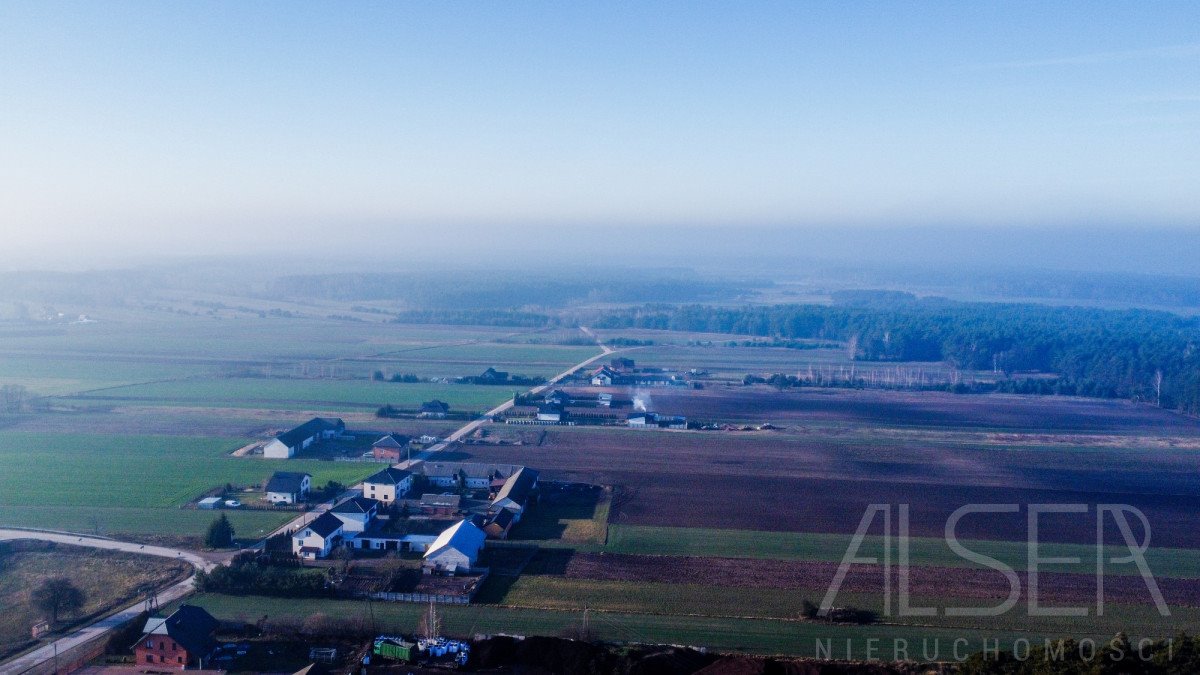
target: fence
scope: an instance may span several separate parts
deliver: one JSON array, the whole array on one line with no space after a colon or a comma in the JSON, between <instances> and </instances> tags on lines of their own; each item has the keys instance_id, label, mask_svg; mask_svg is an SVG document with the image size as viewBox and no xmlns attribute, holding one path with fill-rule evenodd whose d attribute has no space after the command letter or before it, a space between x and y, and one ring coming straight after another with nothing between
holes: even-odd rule
<instances>
[{"instance_id":1,"label":"fence","mask_svg":"<svg viewBox=\"0 0 1200 675\"><path fill-rule=\"evenodd\" d=\"M455 605L466 605L470 603L471 596L457 595L443 595L412 593L397 593L378 592L369 594L370 599L393 602L428 603Z\"/></svg>"}]
</instances>

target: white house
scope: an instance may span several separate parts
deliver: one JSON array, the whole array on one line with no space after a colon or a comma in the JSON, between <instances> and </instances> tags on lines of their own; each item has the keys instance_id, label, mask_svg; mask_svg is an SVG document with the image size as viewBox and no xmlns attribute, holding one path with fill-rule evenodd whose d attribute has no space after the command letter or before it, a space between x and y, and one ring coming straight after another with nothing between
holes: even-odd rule
<instances>
[{"instance_id":1,"label":"white house","mask_svg":"<svg viewBox=\"0 0 1200 675\"><path fill-rule=\"evenodd\" d=\"M411 472L393 467L388 467L365 479L363 483L363 495L368 498L377 500L385 504L390 504L399 499L403 499L411 490L413 486L413 477Z\"/></svg>"},{"instance_id":2,"label":"white house","mask_svg":"<svg viewBox=\"0 0 1200 675\"><path fill-rule=\"evenodd\" d=\"M423 557L422 567L428 573L456 574L460 572L467 572L475 565L487 535L465 518L440 534L429 547Z\"/></svg>"},{"instance_id":3,"label":"white house","mask_svg":"<svg viewBox=\"0 0 1200 675\"><path fill-rule=\"evenodd\" d=\"M265 458L284 459L291 458L298 452L308 447L319 440L327 440L343 434L346 426L341 418L322 418L316 417L288 431L278 434L276 438L264 445L263 454Z\"/></svg>"},{"instance_id":4,"label":"white house","mask_svg":"<svg viewBox=\"0 0 1200 675\"><path fill-rule=\"evenodd\" d=\"M387 532L380 530L369 530L358 535L351 541L354 547L363 550L376 550L406 552L424 552L437 538L436 534Z\"/></svg>"},{"instance_id":5,"label":"white house","mask_svg":"<svg viewBox=\"0 0 1200 675\"><path fill-rule=\"evenodd\" d=\"M558 423L563 421L567 414L562 406L554 403L545 403L538 406L537 420L541 422Z\"/></svg>"},{"instance_id":6,"label":"white house","mask_svg":"<svg viewBox=\"0 0 1200 675\"><path fill-rule=\"evenodd\" d=\"M620 378L620 374L613 370L607 366L603 366L594 372L591 379L591 384L595 386L611 386Z\"/></svg>"},{"instance_id":7,"label":"white house","mask_svg":"<svg viewBox=\"0 0 1200 675\"><path fill-rule=\"evenodd\" d=\"M333 507L329 512L343 523L344 532L352 536L365 531L377 514L379 502L374 499L359 497L352 497Z\"/></svg>"},{"instance_id":8,"label":"white house","mask_svg":"<svg viewBox=\"0 0 1200 675\"><path fill-rule=\"evenodd\" d=\"M292 538L292 544L293 552L302 558L311 560L327 557L332 549L345 538L344 525L342 520L330 513L326 512L295 533Z\"/></svg>"},{"instance_id":9,"label":"white house","mask_svg":"<svg viewBox=\"0 0 1200 675\"><path fill-rule=\"evenodd\" d=\"M278 471L273 473L265 488L267 502L274 504L284 503L289 504L294 504L304 500L307 496L311 488L311 475L303 472L292 472Z\"/></svg>"}]
</instances>

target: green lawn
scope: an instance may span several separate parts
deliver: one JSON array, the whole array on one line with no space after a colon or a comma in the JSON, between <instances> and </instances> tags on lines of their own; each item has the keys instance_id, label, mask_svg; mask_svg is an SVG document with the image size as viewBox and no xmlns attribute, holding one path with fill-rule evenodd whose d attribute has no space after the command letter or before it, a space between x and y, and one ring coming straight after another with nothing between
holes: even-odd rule
<instances>
[{"instance_id":1,"label":"green lawn","mask_svg":"<svg viewBox=\"0 0 1200 675\"><path fill-rule=\"evenodd\" d=\"M213 513L182 510L178 508L208 489L228 483L243 485L263 482L272 471L283 469L310 472L318 485L330 480L351 484L379 469L377 464L327 462L312 460L270 460L228 457L225 453L245 443L247 439L203 438L168 436L115 436L0 432L0 524L89 530L95 517L108 532L164 533L194 534L203 530ZM234 513L235 525L245 533L285 521L286 513Z\"/></svg>"},{"instance_id":2,"label":"green lawn","mask_svg":"<svg viewBox=\"0 0 1200 675\"><path fill-rule=\"evenodd\" d=\"M683 644L727 651L815 656L818 641L831 640L834 658L845 658L846 639L852 639L851 657L866 658L869 638L882 641L874 645L877 658L892 658L893 640L907 640L910 655L919 657L923 639L932 652L934 639L938 641L941 659L950 659L954 640L962 638L968 642L960 646L962 655L982 649L982 639L1000 640L1002 649L1018 637L1028 637L1038 643L1049 636L1000 630L956 629L878 625L858 627L772 620L663 615L591 611L590 624L603 640L659 644ZM412 633L416 632L421 614L428 609L420 604L319 600L294 600L249 596L201 594L187 601L205 608L220 619L253 621L263 616L303 618L318 613L337 619L373 620L377 633ZM438 607L445 634L467 637L480 633L492 633L556 635L581 620L582 611L507 608L483 605Z\"/></svg>"}]
</instances>

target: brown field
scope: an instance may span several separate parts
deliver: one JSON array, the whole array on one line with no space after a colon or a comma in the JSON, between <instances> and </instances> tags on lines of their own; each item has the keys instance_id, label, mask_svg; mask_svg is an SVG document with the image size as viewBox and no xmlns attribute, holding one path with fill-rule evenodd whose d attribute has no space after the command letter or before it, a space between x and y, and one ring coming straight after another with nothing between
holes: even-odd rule
<instances>
[{"instance_id":1,"label":"brown field","mask_svg":"<svg viewBox=\"0 0 1200 675\"><path fill-rule=\"evenodd\" d=\"M839 565L833 562L758 560L703 557L669 557L617 554L581 553L561 550L541 550L524 574L561 576L567 578L609 581L697 584L718 587L785 589L810 591L816 600L829 586ZM1006 598L1009 592L1008 582L997 572L983 569L928 567L911 567L910 590L916 596L945 596L986 600ZM1083 603L1096 602L1095 575L1041 572L1039 583L1039 600L1058 603ZM1140 576L1114 576L1105 580L1105 599L1111 602L1137 604L1151 602L1152 598ZM1169 606L1200 607L1200 579L1159 578L1157 581ZM853 565L840 588L845 592L880 594L884 589L883 566ZM1027 575L1019 571L1023 602L1028 598L1024 593L1029 587ZM897 570L893 567L891 588L898 588Z\"/></svg>"},{"instance_id":2,"label":"brown field","mask_svg":"<svg viewBox=\"0 0 1200 675\"><path fill-rule=\"evenodd\" d=\"M469 446L459 453L479 460L522 463L542 469L547 478L617 485L631 496L614 507L613 521L631 524L838 533L853 532L869 503L911 504L912 535L941 537L948 514L969 503L1115 503L1139 506L1151 521L1155 546L1200 547L1200 531L1193 526L1200 497L1200 453L1196 449L1195 422L1159 411L1117 403L1063 399L975 396L969 397L873 392L821 392L796 398L821 401L825 406L812 418L824 421L806 426L803 411L795 411L783 431L728 432L631 430L614 428L552 427L521 446ZM968 538L1025 540L1026 513L962 520L958 534ZM1095 520L1074 516L1043 516L1041 538L1047 541L1088 542L1094 537ZM1034 428L1040 417L1058 433L1015 436L988 431L996 420L1008 420L1012 428ZM936 426L915 428L902 424L918 409ZM699 397L711 406L717 397L707 390ZM765 407L773 396L754 393ZM829 424L831 415L846 424Z\"/></svg>"},{"instance_id":3,"label":"brown field","mask_svg":"<svg viewBox=\"0 0 1200 675\"><path fill-rule=\"evenodd\" d=\"M1200 443L1200 421L1144 405L1115 400L1037 397L1006 395L958 395L940 392L904 392L803 388L780 392L766 385L728 387L721 385L710 389L692 390L663 387L642 390L650 397L653 409L666 414L678 414L706 421L754 421L785 425L837 425L933 428L947 432L956 430L1088 434L1147 434L1180 436ZM612 390L628 397L628 390Z\"/></svg>"}]
</instances>

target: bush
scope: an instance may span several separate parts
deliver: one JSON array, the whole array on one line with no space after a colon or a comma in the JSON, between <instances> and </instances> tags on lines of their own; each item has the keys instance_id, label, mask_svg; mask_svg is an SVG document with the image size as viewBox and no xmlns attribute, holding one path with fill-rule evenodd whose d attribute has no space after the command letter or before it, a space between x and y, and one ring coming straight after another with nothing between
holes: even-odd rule
<instances>
[{"instance_id":1,"label":"bush","mask_svg":"<svg viewBox=\"0 0 1200 675\"><path fill-rule=\"evenodd\" d=\"M210 572L197 572L195 584L198 591L215 592L236 595L264 595L282 597L327 597L329 593L326 574L320 571L293 567L282 567L261 563L253 553L237 555L228 566L218 566Z\"/></svg>"}]
</instances>

